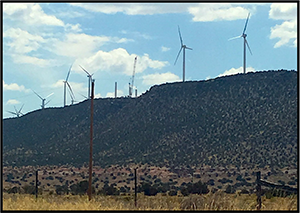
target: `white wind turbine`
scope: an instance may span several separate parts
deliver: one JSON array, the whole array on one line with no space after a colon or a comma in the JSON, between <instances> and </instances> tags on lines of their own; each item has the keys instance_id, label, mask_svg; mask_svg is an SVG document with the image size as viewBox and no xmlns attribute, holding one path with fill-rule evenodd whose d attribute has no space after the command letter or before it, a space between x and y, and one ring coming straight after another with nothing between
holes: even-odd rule
<instances>
[{"instance_id":1,"label":"white wind turbine","mask_svg":"<svg viewBox=\"0 0 300 213\"><path fill-rule=\"evenodd\" d=\"M231 40L236 39L242 37L244 38L244 58L243 63L244 61L243 66L243 72L245 75L246 71L246 44L249 50L251 55L252 55L252 53L249 45L246 38L247 36L247 34L245 34L246 29L250 14L249 12L248 15L244 28L242 35L228 39Z\"/></svg>"},{"instance_id":2,"label":"white wind turbine","mask_svg":"<svg viewBox=\"0 0 300 213\"><path fill-rule=\"evenodd\" d=\"M22 116L23 114L21 111L24 105L24 103L20 109L18 111L14 105L15 112L10 111L6 111L8 112L15 115L19 118L21 114Z\"/></svg>"},{"instance_id":3,"label":"white wind turbine","mask_svg":"<svg viewBox=\"0 0 300 213\"><path fill-rule=\"evenodd\" d=\"M83 71L87 73L88 81L88 99L90 99L90 89L92 81L92 75L94 74L89 74L89 72L83 68L83 67L79 65L83 70Z\"/></svg>"},{"instance_id":4,"label":"white wind turbine","mask_svg":"<svg viewBox=\"0 0 300 213\"><path fill-rule=\"evenodd\" d=\"M72 101L74 96L74 95L70 85L68 82L68 80L72 66L72 64L70 67L65 81L63 81L64 83L64 106L66 106L66 85L68 85L70 91L73 96L73 98L71 95Z\"/></svg>"},{"instance_id":5,"label":"white wind turbine","mask_svg":"<svg viewBox=\"0 0 300 213\"><path fill-rule=\"evenodd\" d=\"M181 35L179 26L178 25L178 29L181 45L181 47L176 58L174 65L175 65L182 49L183 49L183 83L185 80L185 49L193 50L191 49L193 48L190 48L183 44L183 41Z\"/></svg>"},{"instance_id":6,"label":"white wind turbine","mask_svg":"<svg viewBox=\"0 0 300 213\"><path fill-rule=\"evenodd\" d=\"M47 104L51 101L49 99L49 101L45 103L45 100L49 97L55 93L53 93L49 94L49 95L44 98L43 98L34 91L32 90L42 101L41 107L43 108L41 109L44 109L46 105Z\"/></svg>"}]
</instances>

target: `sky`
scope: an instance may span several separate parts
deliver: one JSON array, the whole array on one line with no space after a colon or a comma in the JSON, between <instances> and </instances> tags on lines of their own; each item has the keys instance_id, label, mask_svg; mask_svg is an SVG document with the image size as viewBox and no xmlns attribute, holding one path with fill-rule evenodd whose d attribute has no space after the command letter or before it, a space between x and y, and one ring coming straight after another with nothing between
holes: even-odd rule
<instances>
[{"instance_id":1,"label":"sky","mask_svg":"<svg viewBox=\"0 0 300 213\"><path fill-rule=\"evenodd\" d=\"M251 52L246 49L246 71L250 72L285 69L290 70L297 70L297 3L206 3L200 2L188 3L54 3L2 3L2 46L3 50L2 77L2 118L17 117L8 111L15 112L20 110L24 114L40 109L42 102L41 98L46 98L46 107L64 107L64 83L70 70L68 81L75 97L73 104L77 104L85 100L88 95L88 77L82 68L89 72L95 81L95 98L115 97L115 82L117 82L117 97L124 97L129 95L129 85L132 81L133 72L135 72L133 88L137 90L137 96L144 94L153 86L169 82L183 81L183 51L181 51L175 65L175 60L181 48L178 26L184 44L193 50L185 49L185 81L200 81L243 72L243 38L228 39L242 35L249 12L249 18L245 33ZM66 105L72 104L70 94L67 86L66 95Z\"/></svg>"}]
</instances>

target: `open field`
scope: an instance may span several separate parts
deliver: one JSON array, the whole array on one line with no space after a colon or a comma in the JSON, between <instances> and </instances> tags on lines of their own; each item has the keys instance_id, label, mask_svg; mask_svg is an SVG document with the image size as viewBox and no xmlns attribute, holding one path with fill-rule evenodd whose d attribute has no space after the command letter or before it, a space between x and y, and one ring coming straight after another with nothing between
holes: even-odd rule
<instances>
[{"instance_id":1,"label":"open field","mask_svg":"<svg viewBox=\"0 0 300 213\"><path fill-rule=\"evenodd\" d=\"M88 198L86 195L82 196L76 195L64 195L60 196L56 195L39 195L37 201L34 195L20 194L11 194L3 193L3 210L187 210L191 209L206 210L256 210L256 195L254 194L249 195L227 194L219 192L217 194L209 193L205 195L191 195L186 197L178 196L163 196L162 194L158 194L155 196L145 196L141 194L138 194L137 207L134 206L134 196L93 196L92 200L88 202ZM287 198L275 197L268 199L264 196L262 198L262 206L261 210L297 210L297 196L285 197Z\"/></svg>"}]
</instances>

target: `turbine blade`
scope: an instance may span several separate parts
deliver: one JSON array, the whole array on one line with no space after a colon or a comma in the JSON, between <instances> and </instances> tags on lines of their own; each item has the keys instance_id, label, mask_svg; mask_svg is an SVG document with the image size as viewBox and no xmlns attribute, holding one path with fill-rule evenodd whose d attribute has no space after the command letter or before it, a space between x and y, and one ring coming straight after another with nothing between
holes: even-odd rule
<instances>
[{"instance_id":1,"label":"turbine blade","mask_svg":"<svg viewBox=\"0 0 300 213\"><path fill-rule=\"evenodd\" d=\"M45 106L52 100L50 100L43 105Z\"/></svg>"},{"instance_id":2,"label":"turbine blade","mask_svg":"<svg viewBox=\"0 0 300 213\"><path fill-rule=\"evenodd\" d=\"M6 111L12 114L17 115L17 113L10 111Z\"/></svg>"},{"instance_id":3,"label":"turbine blade","mask_svg":"<svg viewBox=\"0 0 300 213\"><path fill-rule=\"evenodd\" d=\"M70 91L70 96L71 94L74 98L71 97L72 99L76 99L75 98L75 96L69 83L67 82L68 87Z\"/></svg>"},{"instance_id":4,"label":"turbine blade","mask_svg":"<svg viewBox=\"0 0 300 213\"><path fill-rule=\"evenodd\" d=\"M245 42L252 56L252 52L248 43L245 37Z\"/></svg>"},{"instance_id":5,"label":"turbine blade","mask_svg":"<svg viewBox=\"0 0 300 213\"><path fill-rule=\"evenodd\" d=\"M83 70L85 72L88 74L89 77L91 75L87 72L89 71L87 71L80 65L79 65Z\"/></svg>"},{"instance_id":6,"label":"turbine blade","mask_svg":"<svg viewBox=\"0 0 300 213\"><path fill-rule=\"evenodd\" d=\"M243 36L238 36L228 39L228 41L236 39L241 37Z\"/></svg>"},{"instance_id":7,"label":"turbine blade","mask_svg":"<svg viewBox=\"0 0 300 213\"><path fill-rule=\"evenodd\" d=\"M43 98L34 91L32 90L39 98L43 100Z\"/></svg>"},{"instance_id":8,"label":"turbine blade","mask_svg":"<svg viewBox=\"0 0 300 213\"><path fill-rule=\"evenodd\" d=\"M80 94L81 96L87 99L88 97L84 95Z\"/></svg>"},{"instance_id":9,"label":"turbine blade","mask_svg":"<svg viewBox=\"0 0 300 213\"><path fill-rule=\"evenodd\" d=\"M181 35L179 26L178 25L178 30L181 43L181 46L183 46L183 42L182 37Z\"/></svg>"},{"instance_id":10,"label":"turbine blade","mask_svg":"<svg viewBox=\"0 0 300 213\"><path fill-rule=\"evenodd\" d=\"M71 65L68 72L66 79L67 82L68 80L72 66L73 65Z\"/></svg>"},{"instance_id":11,"label":"turbine blade","mask_svg":"<svg viewBox=\"0 0 300 213\"><path fill-rule=\"evenodd\" d=\"M175 61L174 64L175 65L179 56L181 51L183 47L181 47L179 51Z\"/></svg>"},{"instance_id":12,"label":"turbine blade","mask_svg":"<svg viewBox=\"0 0 300 213\"><path fill-rule=\"evenodd\" d=\"M19 111L19 113L22 109L24 105L25 104L23 104Z\"/></svg>"},{"instance_id":13,"label":"turbine blade","mask_svg":"<svg viewBox=\"0 0 300 213\"><path fill-rule=\"evenodd\" d=\"M192 48L186 47L184 48L191 50L192 50Z\"/></svg>"},{"instance_id":14,"label":"turbine blade","mask_svg":"<svg viewBox=\"0 0 300 213\"><path fill-rule=\"evenodd\" d=\"M244 34L246 30L247 24L249 19L250 13L248 13L248 15L245 25L244 29L242 34Z\"/></svg>"},{"instance_id":15,"label":"turbine blade","mask_svg":"<svg viewBox=\"0 0 300 213\"><path fill-rule=\"evenodd\" d=\"M15 112L18 113L18 111L14 105Z\"/></svg>"},{"instance_id":16,"label":"turbine blade","mask_svg":"<svg viewBox=\"0 0 300 213\"><path fill-rule=\"evenodd\" d=\"M49 95L45 97L45 99L49 97L55 93L53 93L49 94Z\"/></svg>"}]
</instances>

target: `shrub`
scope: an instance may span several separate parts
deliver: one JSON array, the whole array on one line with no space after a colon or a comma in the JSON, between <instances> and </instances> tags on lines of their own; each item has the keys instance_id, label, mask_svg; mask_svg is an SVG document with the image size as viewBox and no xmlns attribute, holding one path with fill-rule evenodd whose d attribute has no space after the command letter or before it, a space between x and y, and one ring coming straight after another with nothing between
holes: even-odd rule
<instances>
[{"instance_id":1,"label":"shrub","mask_svg":"<svg viewBox=\"0 0 300 213\"><path fill-rule=\"evenodd\" d=\"M227 185L226 190L225 188L225 193L227 193L231 194L235 193L236 190L235 189L232 185Z\"/></svg>"},{"instance_id":2,"label":"shrub","mask_svg":"<svg viewBox=\"0 0 300 213\"><path fill-rule=\"evenodd\" d=\"M21 191L20 187L17 187L15 186L7 190L7 193L20 193Z\"/></svg>"},{"instance_id":3,"label":"shrub","mask_svg":"<svg viewBox=\"0 0 300 213\"><path fill-rule=\"evenodd\" d=\"M99 190L97 194L106 195L120 195L120 191L117 188L116 189L112 183L110 186L107 184L105 184L101 190Z\"/></svg>"},{"instance_id":4,"label":"shrub","mask_svg":"<svg viewBox=\"0 0 300 213\"><path fill-rule=\"evenodd\" d=\"M27 194L35 194L35 186L34 186L27 185L23 186L24 193Z\"/></svg>"},{"instance_id":5,"label":"shrub","mask_svg":"<svg viewBox=\"0 0 300 213\"><path fill-rule=\"evenodd\" d=\"M176 196L177 194L177 190L173 190L173 189L169 191L168 194L170 196Z\"/></svg>"}]
</instances>

